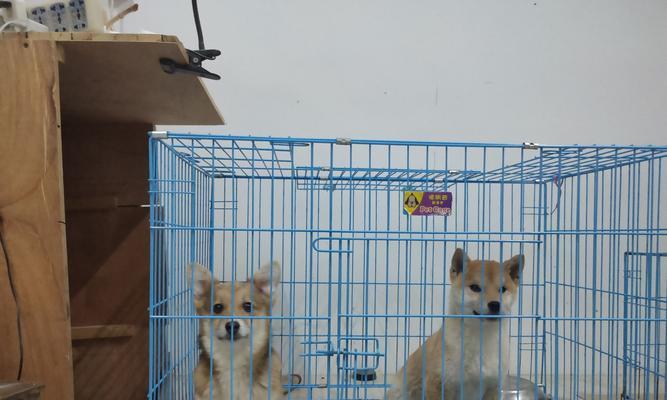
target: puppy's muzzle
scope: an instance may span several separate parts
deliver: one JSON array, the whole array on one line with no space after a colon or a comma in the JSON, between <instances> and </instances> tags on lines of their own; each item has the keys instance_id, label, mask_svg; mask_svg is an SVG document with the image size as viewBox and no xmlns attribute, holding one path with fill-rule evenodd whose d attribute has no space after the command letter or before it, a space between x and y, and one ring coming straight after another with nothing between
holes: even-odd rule
<instances>
[{"instance_id":1,"label":"puppy's muzzle","mask_svg":"<svg viewBox=\"0 0 667 400\"><path fill-rule=\"evenodd\" d=\"M473 314L478 316L482 315L488 320L494 320L494 321L498 319L500 314L500 302L496 301L494 301L487 303L487 305L488 313L481 314L474 310L473 309Z\"/></svg>"},{"instance_id":2,"label":"puppy's muzzle","mask_svg":"<svg viewBox=\"0 0 667 400\"><path fill-rule=\"evenodd\" d=\"M240 324L236 321L230 321L225 324L225 329L229 337L238 337L238 335L240 328Z\"/></svg>"}]
</instances>

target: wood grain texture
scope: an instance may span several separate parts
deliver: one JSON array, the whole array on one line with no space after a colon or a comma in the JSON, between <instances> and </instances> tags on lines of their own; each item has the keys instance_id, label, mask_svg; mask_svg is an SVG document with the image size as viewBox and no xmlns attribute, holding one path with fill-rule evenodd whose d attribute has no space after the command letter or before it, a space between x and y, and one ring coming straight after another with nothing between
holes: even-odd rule
<instances>
[{"instance_id":1,"label":"wood grain texture","mask_svg":"<svg viewBox=\"0 0 667 400\"><path fill-rule=\"evenodd\" d=\"M131 125L103 124L87 125L69 124L65 121L63 125L63 148L69 268L72 326L121 325L133 327L133 334L128 336L77 341L73 342L75 395L77 399L145 399L148 383L148 324L149 242L148 209L132 206L148 203L148 140L146 132L152 129L151 125L143 124Z\"/></svg>"},{"instance_id":2,"label":"wood grain texture","mask_svg":"<svg viewBox=\"0 0 667 400\"><path fill-rule=\"evenodd\" d=\"M4 60L0 63L0 99L0 226L5 242L21 312L21 322L23 330L24 356L23 381L44 383L43 399L71 399L73 395L71 346L65 234L60 132L57 50L54 42L32 42L17 38L0 41L0 52ZM18 340L14 315L16 310L9 288L5 258L0 256L0 310L4 311L0 323L2 346L0 353L0 379L15 379L18 365Z\"/></svg>"},{"instance_id":3,"label":"wood grain texture","mask_svg":"<svg viewBox=\"0 0 667 400\"><path fill-rule=\"evenodd\" d=\"M19 36L26 39L33 40L68 41L111 41L134 42L163 42L180 43L177 37L172 35L152 34L113 33L74 32L29 32L25 33L7 32L1 32L0 39L7 38L15 38Z\"/></svg>"},{"instance_id":4,"label":"wood grain texture","mask_svg":"<svg viewBox=\"0 0 667 400\"><path fill-rule=\"evenodd\" d=\"M184 64L187 58L183 54L183 49L177 43L147 42L112 42L70 41L60 43L64 49L66 61L61 70L62 106L63 119L93 122L97 121L123 123L138 122L171 125L187 124L220 125L224 122L201 80L194 76L182 74L168 74L162 71L159 62L160 58L167 57Z\"/></svg>"},{"instance_id":5,"label":"wood grain texture","mask_svg":"<svg viewBox=\"0 0 667 400\"><path fill-rule=\"evenodd\" d=\"M223 125L224 121L202 80L195 76L183 74L168 74L162 71L159 61L164 56L184 65L188 60L186 52L181 43L173 36L150 34L47 33L0 33L0 40L19 37L34 41L56 41L62 47L66 62L61 65L60 74L61 99L63 120L82 122L127 123L136 122L167 125Z\"/></svg>"},{"instance_id":6,"label":"wood grain texture","mask_svg":"<svg viewBox=\"0 0 667 400\"><path fill-rule=\"evenodd\" d=\"M103 121L123 123L136 122L171 125L187 124L220 125L224 123L202 82L192 75L178 74L167 74L160 69L159 60L164 57L174 59L183 64L186 60L177 44L171 43L103 42L62 42L67 60L61 74L63 93L63 117L79 121Z\"/></svg>"},{"instance_id":7,"label":"wood grain texture","mask_svg":"<svg viewBox=\"0 0 667 400\"><path fill-rule=\"evenodd\" d=\"M93 325L89 326L72 326L72 338L73 342L83 340L92 340L130 337L134 336L138 331L138 327L131 325Z\"/></svg>"},{"instance_id":8,"label":"wood grain texture","mask_svg":"<svg viewBox=\"0 0 667 400\"><path fill-rule=\"evenodd\" d=\"M0 400L35 400L39 399L43 386L38 384L18 383L8 383L0 382Z\"/></svg>"}]
</instances>

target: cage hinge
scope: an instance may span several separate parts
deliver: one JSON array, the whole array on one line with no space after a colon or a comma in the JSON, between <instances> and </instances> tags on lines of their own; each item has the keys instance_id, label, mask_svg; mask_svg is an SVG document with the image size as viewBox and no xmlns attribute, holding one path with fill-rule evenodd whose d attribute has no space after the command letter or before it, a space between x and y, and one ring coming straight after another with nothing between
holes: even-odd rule
<instances>
[{"instance_id":1,"label":"cage hinge","mask_svg":"<svg viewBox=\"0 0 667 400\"><path fill-rule=\"evenodd\" d=\"M336 140L336 144L339 145L350 145L352 144L352 140L349 138L337 138Z\"/></svg>"},{"instance_id":2,"label":"cage hinge","mask_svg":"<svg viewBox=\"0 0 667 400\"><path fill-rule=\"evenodd\" d=\"M168 132L166 131L153 131L149 132L150 137L156 139L164 139L168 138Z\"/></svg>"},{"instance_id":3,"label":"cage hinge","mask_svg":"<svg viewBox=\"0 0 667 400\"><path fill-rule=\"evenodd\" d=\"M524 142L523 144L523 148L526 149L532 150L536 150L540 148L540 146L538 143L530 142Z\"/></svg>"}]
</instances>

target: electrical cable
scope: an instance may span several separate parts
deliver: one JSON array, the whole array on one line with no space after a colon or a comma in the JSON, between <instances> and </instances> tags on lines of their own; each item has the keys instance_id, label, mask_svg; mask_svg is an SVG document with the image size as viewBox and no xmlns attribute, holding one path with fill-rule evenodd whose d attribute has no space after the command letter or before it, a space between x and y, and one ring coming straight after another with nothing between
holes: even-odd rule
<instances>
[{"instance_id":1,"label":"electrical cable","mask_svg":"<svg viewBox=\"0 0 667 400\"><path fill-rule=\"evenodd\" d=\"M198 40L199 50L204 50L205 46L203 36L198 8L197 0L192 0L192 6L194 17L197 32Z\"/></svg>"}]
</instances>

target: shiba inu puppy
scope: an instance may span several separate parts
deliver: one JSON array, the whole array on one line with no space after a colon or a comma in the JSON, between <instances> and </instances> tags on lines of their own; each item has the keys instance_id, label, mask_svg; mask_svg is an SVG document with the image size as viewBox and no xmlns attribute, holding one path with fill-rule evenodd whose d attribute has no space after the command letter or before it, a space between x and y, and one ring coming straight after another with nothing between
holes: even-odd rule
<instances>
[{"instance_id":1,"label":"shiba inu puppy","mask_svg":"<svg viewBox=\"0 0 667 400\"><path fill-rule=\"evenodd\" d=\"M281 356L271 347L270 336L269 319L236 319L232 320L231 316L270 316L272 307L270 293L276 292L280 279L280 268L276 262L264 266L254 274L253 279L243 282L213 282L211 272L200 264L193 264L188 267L188 276L194 295L194 301L198 316L222 316L223 318L199 320L199 347L201 351L199 361L195 371L195 394L197 400L212 399L234 400L249 399L251 394L253 399L284 399L281 381Z\"/></svg>"},{"instance_id":2,"label":"shiba inu puppy","mask_svg":"<svg viewBox=\"0 0 667 400\"><path fill-rule=\"evenodd\" d=\"M451 261L450 275L449 314L478 316L478 318L457 318L447 319L442 327L409 357L403 368L395 377L395 386L388 392L387 399L415 400L424 398L428 400L444 399L449 400L496 399L507 370L509 343L509 322L501 317L505 314L510 314L518 295L519 282L524 263L524 255L517 255L502 263L490 260L471 260L462 249L456 249Z\"/></svg>"}]
</instances>

